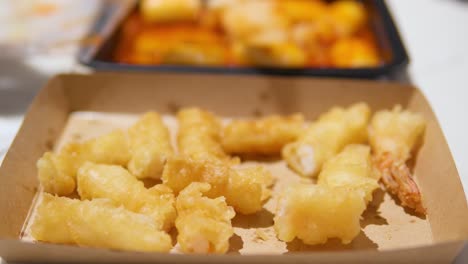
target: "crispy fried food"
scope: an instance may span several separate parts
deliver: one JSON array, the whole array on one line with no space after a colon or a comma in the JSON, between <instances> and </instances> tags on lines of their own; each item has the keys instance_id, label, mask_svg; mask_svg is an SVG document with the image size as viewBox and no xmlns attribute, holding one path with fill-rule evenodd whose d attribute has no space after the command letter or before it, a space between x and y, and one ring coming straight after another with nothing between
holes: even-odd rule
<instances>
[{"instance_id":1,"label":"crispy fried food","mask_svg":"<svg viewBox=\"0 0 468 264\"><path fill-rule=\"evenodd\" d=\"M234 170L232 168L230 175L227 189L224 193L227 201L229 205L233 206L236 211L243 214L251 214L262 210L262 204L271 196L271 191L268 187L273 184L273 178L269 171L267 171L263 166L257 166L253 167Z\"/></svg>"},{"instance_id":2,"label":"crispy fried food","mask_svg":"<svg viewBox=\"0 0 468 264\"><path fill-rule=\"evenodd\" d=\"M367 138L366 128L370 114L370 109L368 105L364 103L357 103L346 109L335 107L326 113L320 116L318 120L311 125L299 138L298 140L285 146L282 151L283 158L287 161L288 165L302 176L311 177L315 176L320 170L322 166L327 160L340 151L348 144L365 142Z\"/></svg>"},{"instance_id":3,"label":"crispy fried food","mask_svg":"<svg viewBox=\"0 0 468 264\"><path fill-rule=\"evenodd\" d=\"M214 114L197 108L184 108L177 115L179 123L178 142L179 151L182 155L197 159L216 161L229 162L237 163L237 161L230 158L224 151L221 144L221 135L222 129L220 121Z\"/></svg>"},{"instance_id":4,"label":"crispy fried food","mask_svg":"<svg viewBox=\"0 0 468 264\"><path fill-rule=\"evenodd\" d=\"M169 131L163 122L159 114L155 112L147 112L133 126L129 128L128 132L130 144L131 155L131 159L128 164L128 170L139 179L148 178L160 179L166 159L173 154Z\"/></svg>"},{"instance_id":5,"label":"crispy fried food","mask_svg":"<svg viewBox=\"0 0 468 264\"><path fill-rule=\"evenodd\" d=\"M76 169L74 163L75 163L74 158L67 155L61 154L55 154L50 152L46 152L37 162L38 177L41 184L46 192L55 194L60 195L66 195L72 193L75 189L76 184L74 177Z\"/></svg>"},{"instance_id":6,"label":"crispy fried food","mask_svg":"<svg viewBox=\"0 0 468 264\"><path fill-rule=\"evenodd\" d=\"M194 20L198 17L202 7L202 2L198 0L173 0L169 1L165 0L143 0L140 4L141 13L146 21L151 22L160 22L189 21Z\"/></svg>"},{"instance_id":7,"label":"crispy fried food","mask_svg":"<svg viewBox=\"0 0 468 264\"><path fill-rule=\"evenodd\" d=\"M130 159L129 143L128 142L127 136L122 130L117 130L87 141L81 144L71 143L63 150L80 157L81 161L88 161L105 164L111 164L125 166Z\"/></svg>"},{"instance_id":8,"label":"crispy fried food","mask_svg":"<svg viewBox=\"0 0 468 264\"><path fill-rule=\"evenodd\" d=\"M158 228L168 231L173 226L176 215L176 211L174 205L175 199L171 189L165 186L157 187L152 191L146 189L142 183L122 167L114 165L100 165L87 162L78 170L77 179L77 189L78 193L82 199L108 198L118 206L122 205L128 210L138 213L144 214L152 218Z\"/></svg>"},{"instance_id":9,"label":"crispy fried food","mask_svg":"<svg viewBox=\"0 0 468 264\"><path fill-rule=\"evenodd\" d=\"M289 187L281 193L277 206L277 210L274 219L274 226L279 239L286 242L291 242L296 237L302 240L306 244L313 245L325 243L330 238L339 238L345 244L349 243L360 233L360 217L366 207L365 203L360 194L341 187L333 188L324 185L298 184Z\"/></svg>"},{"instance_id":10,"label":"crispy fried food","mask_svg":"<svg viewBox=\"0 0 468 264\"><path fill-rule=\"evenodd\" d=\"M293 186L285 190L280 196L275 217L275 229L280 239L287 242L291 241L296 237L300 239L305 243L312 245L325 243L330 238L338 238L345 244L349 243L360 233L360 217L367 205L372 199L372 194L379 186L373 173L369 147L364 145L349 145L343 151L326 162L319 176L317 185L303 184Z\"/></svg>"},{"instance_id":11,"label":"crispy fried food","mask_svg":"<svg viewBox=\"0 0 468 264\"><path fill-rule=\"evenodd\" d=\"M271 116L258 120L235 120L228 124L224 129L222 141L223 147L226 152L231 153L256 154L270 155L279 154L283 146L297 139L303 130L304 122L304 118L302 114L295 114L288 116Z\"/></svg>"},{"instance_id":12,"label":"crispy fried food","mask_svg":"<svg viewBox=\"0 0 468 264\"><path fill-rule=\"evenodd\" d=\"M47 152L37 161L38 177L40 182L46 192L61 195L67 195L72 193L75 189L75 183L76 173L79 167L86 161L107 164L126 165L130 158L130 156L127 138L123 131L117 130L116 131L82 143L71 143L67 145L58 153L53 153Z\"/></svg>"},{"instance_id":13,"label":"crispy fried food","mask_svg":"<svg viewBox=\"0 0 468 264\"><path fill-rule=\"evenodd\" d=\"M71 244L75 243L70 233L67 220L77 213L73 212L76 211L80 204L80 201L63 197L54 196L47 193L43 193L42 199L37 209L35 217L31 227L31 234L36 240L64 244ZM102 200L98 202L95 202L95 206L103 202Z\"/></svg>"},{"instance_id":14,"label":"crispy fried food","mask_svg":"<svg viewBox=\"0 0 468 264\"><path fill-rule=\"evenodd\" d=\"M75 181L77 170L83 163L87 161L96 163L128 166L129 171L138 178L152 178L159 179L163 169L166 158L173 153L168 130L157 113L153 112L149 112L142 116L137 123L128 130L128 135L121 130L117 130L93 139L80 143L71 143L67 145L58 153L45 153L43 157L37 162L38 174L39 179L46 192L61 195L67 195L72 193L75 189Z\"/></svg>"},{"instance_id":15,"label":"crispy fried food","mask_svg":"<svg viewBox=\"0 0 468 264\"><path fill-rule=\"evenodd\" d=\"M100 247L123 250L167 252L172 248L172 244L170 236L163 231L160 231L157 226L151 218L144 215L138 214L128 211L121 207L116 207L110 200L104 199L98 199L90 201L83 201L60 197L53 196L45 193L42 202L38 208L37 215L31 229L32 235L36 240L55 243L77 244L81 246Z\"/></svg>"},{"instance_id":16,"label":"crispy fried food","mask_svg":"<svg viewBox=\"0 0 468 264\"><path fill-rule=\"evenodd\" d=\"M328 160L324 165L322 170L318 177L318 184L327 186L332 188L339 187L345 187L351 189L360 193L362 198L368 203L372 200L372 195L373 191L379 188L378 181L378 175L375 175L372 166L370 151L370 147L363 145L348 145L342 152Z\"/></svg>"},{"instance_id":17,"label":"crispy fried food","mask_svg":"<svg viewBox=\"0 0 468 264\"><path fill-rule=\"evenodd\" d=\"M202 160L198 160L186 157L179 156L175 156L167 160L162 178L163 183L173 190L176 195L193 182L205 182L211 185L210 191L206 193L209 197L218 197L223 195L229 180L230 174L233 171L227 166L222 166L224 165L217 166L212 162Z\"/></svg>"},{"instance_id":18,"label":"crispy fried food","mask_svg":"<svg viewBox=\"0 0 468 264\"><path fill-rule=\"evenodd\" d=\"M234 234L231 220L235 215L233 208L227 205L224 197L219 197L214 200L202 195L210 190L210 184L206 183L192 183L181 191L177 198L176 205L178 216L176 220L176 225L178 232L177 240L180 245L183 252L204 254L209 253L216 253L221 254L226 252L229 248L229 239Z\"/></svg>"},{"instance_id":19,"label":"crispy fried food","mask_svg":"<svg viewBox=\"0 0 468 264\"><path fill-rule=\"evenodd\" d=\"M369 129L369 140L375 154L380 155L388 153L405 161L411 158L411 154L415 149L421 143L426 125L424 117L420 114L402 110L401 106L396 106L391 110L385 110L376 112L371 121Z\"/></svg>"},{"instance_id":20,"label":"crispy fried food","mask_svg":"<svg viewBox=\"0 0 468 264\"><path fill-rule=\"evenodd\" d=\"M425 209L422 203L422 198L418 187L414 181L410 171L406 163L411 157L412 152L416 150L421 143L426 125L426 121L422 115L408 111L402 111L401 106L397 106L391 111L386 110L377 112L372 119L369 129L369 139L375 158L376 167L381 174L381 179L388 191L398 196L403 206L411 208L420 213L425 214Z\"/></svg>"},{"instance_id":21,"label":"crispy fried food","mask_svg":"<svg viewBox=\"0 0 468 264\"><path fill-rule=\"evenodd\" d=\"M272 183L272 177L270 173L262 167L257 167L241 169L233 169L227 164L205 160L199 160L183 157L175 157L168 160L166 164L162 179L164 184L171 188L176 194L193 182L205 182L211 184L211 189L205 193L207 196L213 198L225 196L228 204L234 207L235 211L244 214L250 214L261 210L264 202L270 195L270 191L268 188Z\"/></svg>"}]
</instances>

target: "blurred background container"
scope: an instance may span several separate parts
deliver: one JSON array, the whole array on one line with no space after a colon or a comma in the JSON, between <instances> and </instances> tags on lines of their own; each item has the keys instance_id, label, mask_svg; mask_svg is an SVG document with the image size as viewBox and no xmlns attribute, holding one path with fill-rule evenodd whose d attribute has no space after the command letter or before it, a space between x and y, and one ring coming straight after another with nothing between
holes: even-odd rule
<instances>
[{"instance_id":1,"label":"blurred background container","mask_svg":"<svg viewBox=\"0 0 468 264\"><path fill-rule=\"evenodd\" d=\"M269 74L339 77L367 78L392 77L405 71L408 61L408 56L392 18L384 1L378 0L338 0L334 1L316 0L204 0L185 0L168 2L164 0L144 0L140 1L128 1L108 2L94 24L86 45L79 55L80 62L98 70L157 71Z\"/></svg>"}]
</instances>

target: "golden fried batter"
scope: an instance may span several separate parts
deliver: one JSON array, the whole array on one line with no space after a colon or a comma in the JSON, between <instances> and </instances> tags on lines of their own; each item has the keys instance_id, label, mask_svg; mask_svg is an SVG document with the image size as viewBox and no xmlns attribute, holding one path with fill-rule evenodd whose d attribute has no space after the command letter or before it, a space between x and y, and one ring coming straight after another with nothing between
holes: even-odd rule
<instances>
[{"instance_id":1,"label":"golden fried batter","mask_svg":"<svg viewBox=\"0 0 468 264\"><path fill-rule=\"evenodd\" d=\"M173 225L176 215L174 204L175 199L171 189L165 186L153 187L152 191L146 189L142 183L122 167L114 165L100 165L87 162L78 170L77 179L77 189L78 193L82 199L108 198L117 205L122 205L128 210L147 215L152 218L160 229L169 230Z\"/></svg>"},{"instance_id":2,"label":"golden fried batter","mask_svg":"<svg viewBox=\"0 0 468 264\"><path fill-rule=\"evenodd\" d=\"M339 238L345 244L350 243L360 232L359 218L366 207L364 200L358 192L353 192L341 187L336 188L332 188L322 185L302 184L298 184L289 187L281 193L277 206L277 210L274 219L274 226L279 239L286 242L291 242L296 237L302 240L306 244L313 245L326 243L329 238Z\"/></svg>"},{"instance_id":3,"label":"golden fried batter","mask_svg":"<svg viewBox=\"0 0 468 264\"><path fill-rule=\"evenodd\" d=\"M119 130L114 131L109 133L101 136L94 139L89 140L81 144L75 145L74 154L79 156L82 161L89 161L97 163L110 164L125 166L129 162L130 158L129 146L127 136L123 131Z\"/></svg>"},{"instance_id":4,"label":"golden fried batter","mask_svg":"<svg viewBox=\"0 0 468 264\"><path fill-rule=\"evenodd\" d=\"M225 196L228 204L234 207L235 211L244 214L249 214L254 213L262 209L263 202L270 196L270 191L267 187L272 184L272 177L270 173L262 167L257 167L241 169L233 169L228 165L223 163L200 160L182 157L175 157L168 160L162 177L163 183L172 189L175 193L179 193L183 189L193 182L205 182L211 184L211 190L206 192L207 197L215 198L221 196Z\"/></svg>"},{"instance_id":5,"label":"golden fried batter","mask_svg":"<svg viewBox=\"0 0 468 264\"><path fill-rule=\"evenodd\" d=\"M303 176L310 177L316 176L324 163L331 157L339 152L344 147L348 144L365 142L367 138L367 132L366 128L370 114L370 110L367 104L363 103L357 103L346 109L335 107L324 114L305 131L298 140L285 146L282 151L282 155L290 167Z\"/></svg>"},{"instance_id":6,"label":"golden fried batter","mask_svg":"<svg viewBox=\"0 0 468 264\"><path fill-rule=\"evenodd\" d=\"M47 193L43 193L42 199L37 209L35 218L31 228L31 234L36 240L64 244L71 244L75 243L70 233L67 221L79 206L80 201L63 197L54 196ZM95 202L95 206L102 203L103 201Z\"/></svg>"},{"instance_id":7,"label":"golden fried batter","mask_svg":"<svg viewBox=\"0 0 468 264\"><path fill-rule=\"evenodd\" d=\"M224 150L229 153L248 154L255 154L272 155L279 154L284 145L296 140L303 131L304 119L303 115L298 114L287 116L272 116L257 120L235 120L228 124L224 129L222 141Z\"/></svg>"},{"instance_id":8,"label":"golden fried batter","mask_svg":"<svg viewBox=\"0 0 468 264\"><path fill-rule=\"evenodd\" d=\"M159 114L155 112L148 112L143 115L128 131L130 143L131 159L128 164L128 168L131 173L139 179L146 178L160 179L161 175L166 159L174 153L171 144L169 130L164 124Z\"/></svg>"},{"instance_id":9,"label":"golden fried batter","mask_svg":"<svg viewBox=\"0 0 468 264\"><path fill-rule=\"evenodd\" d=\"M38 209L36 218L31 228L32 235L36 240L45 242L75 244L82 246L99 247L122 250L127 250L157 252L168 252L172 247L171 237L163 231L160 231L155 223L150 217L125 210L123 207L115 207L111 201L106 199L98 199L90 201L83 201L71 199L63 197L56 197L45 193L41 204Z\"/></svg>"},{"instance_id":10,"label":"golden fried batter","mask_svg":"<svg viewBox=\"0 0 468 264\"><path fill-rule=\"evenodd\" d=\"M176 195L193 182L205 182L211 185L210 191L206 193L209 197L216 197L224 195L224 191L228 183L230 175L232 171L228 166L217 166L212 162L197 160L181 156L175 156L167 160L162 178L163 183L172 189Z\"/></svg>"},{"instance_id":11,"label":"golden fried batter","mask_svg":"<svg viewBox=\"0 0 468 264\"><path fill-rule=\"evenodd\" d=\"M46 192L55 194L60 195L64 195L71 194L75 189L76 184L74 175L76 171L75 164L76 162L74 158L64 154L55 154L50 152L46 152L37 162L38 177L41 184Z\"/></svg>"},{"instance_id":12,"label":"golden fried batter","mask_svg":"<svg viewBox=\"0 0 468 264\"><path fill-rule=\"evenodd\" d=\"M38 177L40 182L46 192L61 195L67 195L72 193L75 188L75 183L76 173L78 169L85 161L89 161L98 163L122 165L126 165L130 158L130 156L127 138L123 131L117 130L113 132L85 142L81 144L75 143L71 143L67 145L58 153L53 153L47 152L37 161Z\"/></svg>"},{"instance_id":13,"label":"golden fried batter","mask_svg":"<svg viewBox=\"0 0 468 264\"><path fill-rule=\"evenodd\" d=\"M256 166L254 167L232 170L229 178L229 182L225 191L224 194L229 205L233 206L236 211L243 214L251 214L262 210L262 204L271 196L271 191L268 187L273 183L273 178L269 171L267 171L263 166Z\"/></svg>"},{"instance_id":14,"label":"golden fried batter","mask_svg":"<svg viewBox=\"0 0 468 264\"><path fill-rule=\"evenodd\" d=\"M372 119L369 129L369 139L374 155L377 169L380 171L382 180L388 191L398 196L403 205L412 208L421 213L425 213L425 209L422 203L422 199L421 194L417 185L414 181L410 171L406 163L411 157L412 152L414 152L420 144L426 127L426 122L423 116L419 114L406 111L402 111L400 106L396 106L391 112L386 110L377 112Z\"/></svg>"},{"instance_id":15,"label":"golden fried batter","mask_svg":"<svg viewBox=\"0 0 468 264\"><path fill-rule=\"evenodd\" d=\"M325 163L321 172L318 177L318 184L330 187L346 187L358 191L367 203L371 201L373 191L379 187L378 182L378 175L375 175L372 166L370 151L370 147L363 145L348 145L341 153L331 158Z\"/></svg>"},{"instance_id":16,"label":"golden fried batter","mask_svg":"<svg viewBox=\"0 0 468 264\"><path fill-rule=\"evenodd\" d=\"M288 242L292 241L295 237L301 239L304 243L312 245L325 243L330 238L338 238L345 244L349 243L360 233L360 217L366 207L367 203L371 201L373 191L379 187L376 179L373 173L369 147L364 145L350 145L337 155L326 162L319 176L317 185L307 184L293 185L281 193L278 203L275 218L275 226L279 239Z\"/></svg>"},{"instance_id":17,"label":"golden fried batter","mask_svg":"<svg viewBox=\"0 0 468 264\"><path fill-rule=\"evenodd\" d=\"M148 112L141 117L128 131L128 135L120 129L82 143L71 143L65 146L58 154L52 153L45 153L43 157L37 162L38 173L40 181L46 192L61 195L67 195L72 193L75 188L75 183L76 173L78 169L84 162L88 161L96 163L128 166L129 171L138 178L151 178L160 179L166 158L173 154L169 132L158 114L154 112Z\"/></svg>"},{"instance_id":18,"label":"golden fried batter","mask_svg":"<svg viewBox=\"0 0 468 264\"><path fill-rule=\"evenodd\" d=\"M376 112L371 121L369 129L369 140L375 154L380 155L384 153L389 153L393 156L406 161L411 157L411 153L421 142L423 133L424 133L426 122L423 116L417 113L413 113L409 111L403 111L400 106L396 106L392 111L386 110Z\"/></svg>"},{"instance_id":19,"label":"golden fried batter","mask_svg":"<svg viewBox=\"0 0 468 264\"><path fill-rule=\"evenodd\" d=\"M211 113L197 108L187 108L181 110L178 114L179 127L178 138L178 143L179 151L182 155L197 159L227 162L234 162L224 151L221 145L221 136L222 128L219 119Z\"/></svg>"},{"instance_id":20,"label":"golden fried batter","mask_svg":"<svg viewBox=\"0 0 468 264\"><path fill-rule=\"evenodd\" d=\"M182 191L177 198L176 205L178 216L176 220L176 225L178 232L177 240L183 252L204 254L209 253L216 253L221 254L226 252L229 248L229 239L234 234L231 220L235 215L234 209L226 204L224 197L219 197L215 199L210 199L202 195L210 190L210 184L206 183L192 183Z\"/></svg>"}]
</instances>

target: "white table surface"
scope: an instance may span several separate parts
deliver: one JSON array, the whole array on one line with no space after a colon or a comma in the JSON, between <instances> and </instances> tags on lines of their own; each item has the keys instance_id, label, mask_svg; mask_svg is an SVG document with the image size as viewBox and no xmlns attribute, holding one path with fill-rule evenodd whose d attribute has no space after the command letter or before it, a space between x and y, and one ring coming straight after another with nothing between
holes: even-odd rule
<instances>
[{"instance_id":1,"label":"white table surface","mask_svg":"<svg viewBox=\"0 0 468 264\"><path fill-rule=\"evenodd\" d=\"M459 0L387 0L397 21L402 35L411 58L409 73L414 84L423 90L432 105L444 131L453 155L466 193L468 189L468 118L468 106L466 102L468 98L468 2ZM0 58L0 163L21 122L24 111L34 94L47 79L51 75L60 72L73 71L75 64L71 56L38 56L21 59L12 59ZM455 263L468 263L468 246L457 259ZM0 263L6 263L0 257Z\"/></svg>"}]
</instances>

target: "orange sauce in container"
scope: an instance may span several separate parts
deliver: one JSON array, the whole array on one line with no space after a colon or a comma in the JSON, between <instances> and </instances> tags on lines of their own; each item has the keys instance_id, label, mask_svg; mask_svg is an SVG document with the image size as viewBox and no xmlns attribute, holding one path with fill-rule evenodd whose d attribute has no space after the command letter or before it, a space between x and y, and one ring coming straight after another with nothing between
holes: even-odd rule
<instances>
[{"instance_id":1,"label":"orange sauce in container","mask_svg":"<svg viewBox=\"0 0 468 264\"><path fill-rule=\"evenodd\" d=\"M123 23L114 57L117 62L144 65L181 65L237 67L256 66L294 68L361 68L379 66L383 61L367 18L367 11L360 2L348 0L329 1L299 0L237 0L232 4L221 7L200 6L196 14L188 19L180 19L181 15L177 13L177 8L170 9L174 14L174 20L165 12L163 22L143 15L155 10L145 10L144 0L140 5ZM146 2L157 2L162 0L146 0Z\"/></svg>"}]
</instances>

